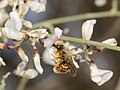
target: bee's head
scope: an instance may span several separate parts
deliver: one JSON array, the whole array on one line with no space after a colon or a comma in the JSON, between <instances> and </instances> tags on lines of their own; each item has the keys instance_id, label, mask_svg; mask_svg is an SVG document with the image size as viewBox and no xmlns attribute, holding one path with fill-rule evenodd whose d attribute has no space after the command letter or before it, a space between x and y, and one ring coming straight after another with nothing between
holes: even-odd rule
<instances>
[{"instance_id":1,"label":"bee's head","mask_svg":"<svg viewBox=\"0 0 120 90\"><path fill-rule=\"evenodd\" d=\"M53 44L53 48L54 47L59 50L62 50L63 48L63 42L61 41L57 41Z\"/></svg>"}]
</instances>

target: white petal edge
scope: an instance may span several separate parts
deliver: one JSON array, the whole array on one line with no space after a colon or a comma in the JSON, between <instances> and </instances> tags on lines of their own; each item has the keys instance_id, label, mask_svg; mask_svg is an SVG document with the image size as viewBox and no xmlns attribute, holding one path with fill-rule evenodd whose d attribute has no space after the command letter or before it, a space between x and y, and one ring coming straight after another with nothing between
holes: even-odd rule
<instances>
[{"instance_id":1,"label":"white petal edge","mask_svg":"<svg viewBox=\"0 0 120 90\"><path fill-rule=\"evenodd\" d=\"M8 19L5 24L5 26L6 27L2 28L3 35L4 33L8 38L17 40L21 40L22 38L20 35L18 30L16 30L16 27L14 23L11 19Z\"/></svg>"},{"instance_id":2,"label":"white petal edge","mask_svg":"<svg viewBox=\"0 0 120 90\"><path fill-rule=\"evenodd\" d=\"M10 18L14 23L18 31L20 31L22 27L22 22L17 12L16 11L12 11L11 13L10 11Z\"/></svg>"},{"instance_id":3,"label":"white petal edge","mask_svg":"<svg viewBox=\"0 0 120 90\"><path fill-rule=\"evenodd\" d=\"M1 65L6 66L5 62L4 62L2 57L0 57L0 67Z\"/></svg>"},{"instance_id":4,"label":"white petal edge","mask_svg":"<svg viewBox=\"0 0 120 90\"><path fill-rule=\"evenodd\" d=\"M23 61L19 63L16 70L15 69L15 74L18 75L23 71L25 70L27 63Z\"/></svg>"},{"instance_id":5,"label":"white petal edge","mask_svg":"<svg viewBox=\"0 0 120 90\"><path fill-rule=\"evenodd\" d=\"M53 30L55 30L55 32L53 36L55 39L56 40L58 40L62 34L62 30L59 28L57 27Z\"/></svg>"},{"instance_id":6,"label":"white petal edge","mask_svg":"<svg viewBox=\"0 0 120 90\"><path fill-rule=\"evenodd\" d=\"M73 63L76 68L79 68L79 66L77 62L76 63L73 57L72 56Z\"/></svg>"},{"instance_id":7,"label":"white petal edge","mask_svg":"<svg viewBox=\"0 0 120 90\"><path fill-rule=\"evenodd\" d=\"M117 42L115 38L112 38L108 39L102 42L103 43L115 46L117 45Z\"/></svg>"},{"instance_id":8,"label":"white petal edge","mask_svg":"<svg viewBox=\"0 0 120 90\"><path fill-rule=\"evenodd\" d=\"M94 19L92 20L87 20L87 21L83 23L82 28L82 38L88 40L90 40L91 37L93 32L93 28L96 22L96 20Z\"/></svg>"},{"instance_id":9,"label":"white petal edge","mask_svg":"<svg viewBox=\"0 0 120 90\"><path fill-rule=\"evenodd\" d=\"M54 31L54 35L51 37L44 40L43 39L44 45L44 47L48 47L53 45L55 41L59 40L59 39L62 34L62 30L58 28L55 28Z\"/></svg>"},{"instance_id":10,"label":"white petal edge","mask_svg":"<svg viewBox=\"0 0 120 90\"><path fill-rule=\"evenodd\" d=\"M38 53L36 52L34 57L34 61L35 67L40 74L43 74L43 69L40 63L40 57Z\"/></svg>"},{"instance_id":11,"label":"white petal edge","mask_svg":"<svg viewBox=\"0 0 120 90\"><path fill-rule=\"evenodd\" d=\"M100 7L104 6L107 2L107 0L94 0L94 4L99 7Z\"/></svg>"},{"instance_id":12,"label":"white petal edge","mask_svg":"<svg viewBox=\"0 0 120 90\"><path fill-rule=\"evenodd\" d=\"M52 53L54 56L53 50L52 48L47 48L45 49L44 50L44 51L42 55L42 59L44 63L49 64L47 65L55 66L55 62L53 60L54 57L53 58Z\"/></svg>"},{"instance_id":13,"label":"white petal edge","mask_svg":"<svg viewBox=\"0 0 120 90\"><path fill-rule=\"evenodd\" d=\"M90 73L91 77L91 80L97 84L99 86L103 85L103 84L109 80L110 80L113 75L113 72L109 70L104 70L98 69L96 65L94 64L90 66L91 74Z\"/></svg>"},{"instance_id":14,"label":"white petal edge","mask_svg":"<svg viewBox=\"0 0 120 90\"><path fill-rule=\"evenodd\" d=\"M24 76L26 76L30 79L32 79L38 76L38 72L34 69L29 69L27 70L26 70L24 74L26 75Z\"/></svg>"}]
</instances>

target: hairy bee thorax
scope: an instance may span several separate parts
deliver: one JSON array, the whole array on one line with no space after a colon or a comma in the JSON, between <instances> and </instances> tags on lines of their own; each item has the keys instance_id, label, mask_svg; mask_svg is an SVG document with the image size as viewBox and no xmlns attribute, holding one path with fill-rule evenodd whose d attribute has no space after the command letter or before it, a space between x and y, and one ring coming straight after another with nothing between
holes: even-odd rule
<instances>
[{"instance_id":1,"label":"hairy bee thorax","mask_svg":"<svg viewBox=\"0 0 120 90\"><path fill-rule=\"evenodd\" d=\"M56 41L53 45L53 47L52 45L54 55L52 56L54 57L53 60L55 63L56 64L53 69L55 73L62 74L64 74L69 72L73 75L71 76L75 76L76 74L76 69L73 63L72 58L72 54L69 48L67 46L66 47L62 41Z\"/></svg>"}]
</instances>

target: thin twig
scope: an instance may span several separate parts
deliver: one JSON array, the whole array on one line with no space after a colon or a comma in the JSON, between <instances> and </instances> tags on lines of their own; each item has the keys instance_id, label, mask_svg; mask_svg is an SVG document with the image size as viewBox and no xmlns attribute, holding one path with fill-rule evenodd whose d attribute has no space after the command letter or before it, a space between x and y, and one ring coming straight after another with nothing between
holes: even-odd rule
<instances>
[{"instance_id":1,"label":"thin twig","mask_svg":"<svg viewBox=\"0 0 120 90\"><path fill-rule=\"evenodd\" d=\"M120 51L120 47L118 46L113 46L111 45L98 42L89 40L85 40L80 38L69 37L65 36L61 36L61 38L59 39L63 40L75 42L88 45L98 46L102 47L113 50ZM48 33L48 37L51 37L53 35L49 34Z\"/></svg>"},{"instance_id":2,"label":"thin twig","mask_svg":"<svg viewBox=\"0 0 120 90\"><path fill-rule=\"evenodd\" d=\"M120 16L120 11L113 13L113 11L105 11L103 12L99 12L89 13L76 15L63 17L52 19L37 23L33 25L33 28L37 28L44 25L45 23L45 25L48 24L57 24L70 22L82 20L89 19L95 18L93 19L98 18L103 18L108 17L106 18L111 17L116 17Z\"/></svg>"},{"instance_id":3,"label":"thin twig","mask_svg":"<svg viewBox=\"0 0 120 90\"><path fill-rule=\"evenodd\" d=\"M118 0L112 0L112 7L111 11L113 12L117 12L118 10Z\"/></svg>"},{"instance_id":4,"label":"thin twig","mask_svg":"<svg viewBox=\"0 0 120 90\"><path fill-rule=\"evenodd\" d=\"M28 81L28 78L24 77L23 78L22 77L18 86L17 90L24 90L25 87Z\"/></svg>"}]
</instances>

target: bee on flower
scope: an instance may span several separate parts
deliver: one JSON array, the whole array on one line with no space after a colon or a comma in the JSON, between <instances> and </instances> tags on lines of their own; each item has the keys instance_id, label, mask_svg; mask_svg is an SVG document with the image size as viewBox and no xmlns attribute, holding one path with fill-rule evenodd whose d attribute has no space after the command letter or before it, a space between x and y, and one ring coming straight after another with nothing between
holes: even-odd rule
<instances>
[{"instance_id":1,"label":"bee on flower","mask_svg":"<svg viewBox=\"0 0 120 90\"><path fill-rule=\"evenodd\" d=\"M75 47L70 45L69 44L68 42L64 43L63 41L57 40L53 45L47 48L43 54L43 58L46 64L47 63L48 63L54 66L53 71L58 74L64 74L70 72L72 76L76 76L76 68L80 68L79 67L78 63L74 60L74 55L79 54L80 54L82 50L79 49L75 50ZM48 53L49 59L48 57L46 58L45 58ZM80 56L79 59L81 58Z\"/></svg>"},{"instance_id":2,"label":"bee on flower","mask_svg":"<svg viewBox=\"0 0 120 90\"><path fill-rule=\"evenodd\" d=\"M78 64L76 65L74 60L72 56L73 56L72 52L69 48L64 45L62 41L56 41L53 45L53 46L49 48L53 49L53 54L50 54L53 56L53 60L56 65L55 65L53 69L55 73L64 74L69 72L73 75L71 76L76 76L76 67L80 68L79 67Z\"/></svg>"},{"instance_id":3,"label":"bee on flower","mask_svg":"<svg viewBox=\"0 0 120 90\"><path fill-rule=\"evenodd\" d=\"M97 49L93 48L90 47L93 47L89 45L83 45L83 50L79 48L73 47L71 49L71 45L69 43L65 43L65 42L59 40L60 37L62 33L60 30L61 29L56 28L53 36L44 40L44 46L48 48L43 52L43 59L45 63L49 64L54 66L53 71L58 74L65 74L69 72L73 75L71 76L76 76L76 69L79 68L79 63L84 62L85 62L89 65L90 71L91 80L96 83L96 84L100 86L109 80L110 80L113 75L113 72L109 70L104 70L98 69L97 65L92 60L89 56L89 55L93 55L95 51L97 53L98 49L99 51L103 51L105 49L102 47L94 46ZM87 21L83 23L82 28L82 38L85 40L90 40L92 36L94 25L96 24L96 20L87 20ZM102 43L111 45L116 46L117 44L116 40L113 38L106 40L102 42ZM81 56L81 53L83 53L84 57ZM77 60L79 61L76 61Z\"/></svg>"}]
</instances>

